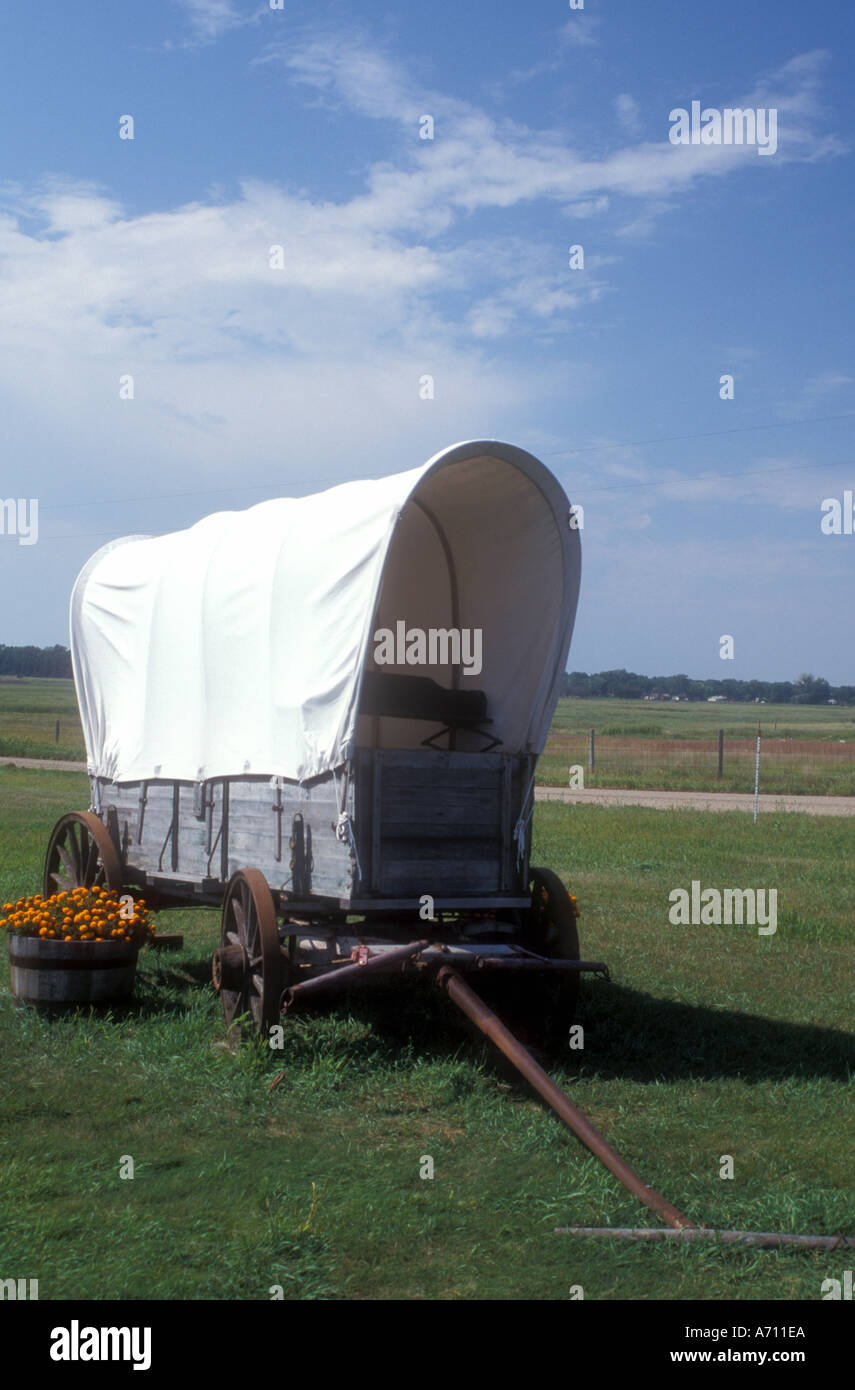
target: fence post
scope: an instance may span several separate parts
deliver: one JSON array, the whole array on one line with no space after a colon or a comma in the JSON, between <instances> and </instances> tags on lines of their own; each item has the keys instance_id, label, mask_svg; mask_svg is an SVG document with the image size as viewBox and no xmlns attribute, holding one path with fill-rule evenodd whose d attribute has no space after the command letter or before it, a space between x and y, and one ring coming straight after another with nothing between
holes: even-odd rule
<instances>
[{"instance_id":1,"label":"fence post","mask_svg":"<svg viewBox=\"0 0 855 1390\"><path fill-rule=\"evenodd\" d=\"M57 718L56 722L55 733L55 741L57 745L59 743L60 731L60 722Z\"/></svg>"},{"instance_id":2,"label":"fence post","mask_svg":"<svg viewBox=\"0 0 855 1390\"><path fill-rule=\"evenodd\" d=\"M717 777L720 779L723 775L723 729L719 729L718 734L718 760Z\"/></svg>"},{"instance_id":3,"label":"fence post","mask_svg":"<svg viewBox=\"0 0 855 1390\"><path fill-rule=\"evenodd\" d=\"M589 738L589 770L593 772L595 765L595 732L594 728L591 728Z\"/></svg>"}]
</instances>

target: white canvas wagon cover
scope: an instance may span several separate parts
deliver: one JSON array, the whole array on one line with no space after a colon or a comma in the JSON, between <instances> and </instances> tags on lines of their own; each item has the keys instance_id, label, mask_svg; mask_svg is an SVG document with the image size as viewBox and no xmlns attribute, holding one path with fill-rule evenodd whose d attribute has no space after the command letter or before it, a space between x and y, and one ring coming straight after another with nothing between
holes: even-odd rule
<instances>
[{"instance_id":1,"label":"white canvas wagon cover","mask_svg":"<svg viewBox=\"0 0 855 1390\"><path fill-rule=\"evenodd\" d=\"M70 622L73 666L91 774L120 782L153 779L188 780L262 774L303 781L343 765L359 746L419 747L426 728L403 719L373 720L357 715L363 671L374 668L378 630L402 634L456 629L480 636L480 660L450 667L447 663L408 664L398 641L395 664L376 668L432 678L448 689L476 688L486 693L491 733L507 752L540 752L549 728L572 634L580 575L580 546L565 492L544 465L519 448L493 440L455 444L416 469L373 481L349 482L308 497L265 501L244 511L215 513L180 533L115 540L97 552L81 571L72 593Z\"/></svg>"}]
</instances>

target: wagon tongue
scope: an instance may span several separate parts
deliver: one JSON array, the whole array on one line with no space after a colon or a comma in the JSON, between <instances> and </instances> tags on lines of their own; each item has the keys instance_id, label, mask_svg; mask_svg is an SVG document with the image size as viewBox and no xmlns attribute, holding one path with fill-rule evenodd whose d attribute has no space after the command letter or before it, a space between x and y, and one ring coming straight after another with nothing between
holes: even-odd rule
<instances>
[{"instance_id":1,"label":"wagon tongue","mask_svg":"<svg viewBox=\"0 0 855 1390\"><path fill-rule=\"evenodd\" d=\"M503 1023L463 979L459 972L440 958L437 969L428 969L434 982L502 1052L538 1092L558 1116L637 1200L660 1216L667 1228L622 1228L558 1227L554 1233L586 1237L604 1237L623 1240L709 1241L769 1248L790 1245L815 1248L855 1248L855 1237L805 1235L716 1230L699 1226L650 1186L644 1182L571 1101ZM314 976L287 989L281 999L281 1013L306 998L396 967L403 969L420 960L426 966L437 964L430 951L431 941L420 940L372 954L366 950L355 952L355 961L332 972ZM273 1079L269 1089L274 1089L285 1076L284 1072ZM226 969L226 960L221 960L220 970ZM589 969L605 969L595 963ZM550 962L567 966L570 962Z\"/></svg>"},{"instance_id":2,"label":"wagon tongue","mask_svg":"<svg viewBox=\"0 0 855 1390\"><path fill-rule=\"evenodd\" d=\"M640 1202L654 1210L671 1227L680 1230L695 1226L692 1221L642 1180L558 1087L493 1012L464 981L457 971L445 966L436 973L436 982L481 1031L494 1043L536 1089L559 1117Z\"/></svg>"},{"instance_id":3,"label":"wagon tongue","mask_svg":"<svg viewBox=\"0 0 855 1390\"><path fill-rule=\"evenodd\" d=\"M855 1248L855 1237L806 1235L767 1232L723 1231L698 1226L640 1178L551 1079L530 1054L453 968L443 965L434 977L437 986L443 989L468 1018L494 1043L536 1089L559 1117L640 1202L654 1211L667 1223L667 1228L614 1228L568 1227L556 1228L555 1234L647 1241L711 1241L763 1248L794 1246L805 1248Z\"/></svg>"}]
</instances>

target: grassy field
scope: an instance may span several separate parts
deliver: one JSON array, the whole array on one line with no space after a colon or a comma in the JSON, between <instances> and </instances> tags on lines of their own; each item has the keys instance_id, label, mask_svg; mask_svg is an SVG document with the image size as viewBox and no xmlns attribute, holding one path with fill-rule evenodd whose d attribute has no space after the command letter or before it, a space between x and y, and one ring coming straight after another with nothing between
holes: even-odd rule
<instances>
[{"instance_id":1,"label":"grassy field","mask_svg":"<svg viewBox=\"0 0 855 1390\"><path fill-rule=\"evenodd\" d=\"M855 706L797 705L710 704L706 702L650 702L594 698L588 699L564 699L559 702L552 732L559 735L586 735L593 726L599 735L633 736L654 739L715 739L720 728L724 729L726 738L753 739L760 723L763 735L805 740L855 740Z\"/></svg>"},{"instance_id":2,"label":"grassy field","mask_svg":"<svg viewBox=\"0 0 855 1390\"><path fill-rule=\"evenodd\" d=\"M684 702L645 703L635 700L560 700L538 772L539 784L568 785L571 766L582 767L585 787L657 788L682 790L750 792L753 788L757 729L761 728L760 790L771 794L855 795L855 707L723 704ZM717 777L717 730L724 730L723 776ZM588 734L595 729L595 769L588 766Z\"/></svg>"},{"instance_id":3,"label":"grassy field","mask_svg":"<svg viewBox=\"0 0 855 1390\"><path fill-rule=\"evenodd\" d=\"M158 928L184 931L187 949L175 956L143 955L133 1007L112 1016L80 1014L53 1020L13 1006L4 951L0 963L0 1277L38 1278L40 1298L266 1299L277 1283L289 1299L565 1299L577 1283L589 1299L819 1299L822 1279L840 1276L849 1257L817 1252L575 1244L551 1233L556 1224L648 1224L632 1199L492 1055L471 1039L447 1000L402 983L288 1019L282 1053L250 1041L230 1051L207 975L219 919L214 911L160 913ZM749 816L541 805L535 811L535 861L555 867L580 897L582 954L609 962L613 980L583 985L584 1050L555 1056L551 1071L642 1176L689 1214L721 1227L855 1233L852 1105L852 830L842 819L768 815L754 827ZM88 803L87 781L78 775L0 768L0 901L38 889L45 840L56 816ZM769 938L748 927L671 927L667 894L695 878L710 886L777 886L780 926ZM735 1178L719 1178L721 1154L735 1157ZM434 1180L418 1178L422 1155L434 1158ZM126 1154L136 1161L133 1181L118 1177ZM287 1078L271 1093L268 1082L283 1067Z\"/></svg>"},{"instance_id":4,"label":"grassy field","mask_svg":"<svg viewBox=\"0 0 855 1390\"><path fill-rule=\"evenodd\" d=\"M0 756L15 756L85 762L86 754L73 682L69 680L12 679L4 678L0 683ZM60 725L58 742L56 738L56 722Z\"/></svg>"},{"instance_id":5,"label":"grassy field","mask_svg":"<svg viewBox=\"0 0 855 1390\"><path fill-rule=\"evenodd\" d=\"M762 725L761 790L773 794L855 795L855 708L820 706L765 706L577 699L560 701L547 745L538 767L539 784L568 785L571 766L582 766L585 786L714 791L752 791L754 776L755 741L758 722ZM78 761L86 760L73 685L69 680L0 680L0 755ZM724 775L718 780L716 742L719 727L725 730ZM592 774L588 767L588 732L596 729L596 765Z\"/></svg>"}]
</instances>

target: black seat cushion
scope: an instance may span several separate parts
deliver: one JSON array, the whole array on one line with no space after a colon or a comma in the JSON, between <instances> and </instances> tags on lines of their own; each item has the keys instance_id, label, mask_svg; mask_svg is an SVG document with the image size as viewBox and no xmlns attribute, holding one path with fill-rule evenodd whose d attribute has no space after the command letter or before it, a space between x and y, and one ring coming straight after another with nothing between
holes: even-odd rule
<instances>
[{"instance_id":1,"label":"black seat cushion","mask_svg":"<svg viewBox=\"0 0 855 1390\"><path fill-rule=\"evenodd\" d=\"M393 717L438 722L451 726L486 722L487 701L486 694L480 690L448 690L429 677L388 672L368 671L364 673L359 710L364 715Z\"/></svg>"}]
</instances>

